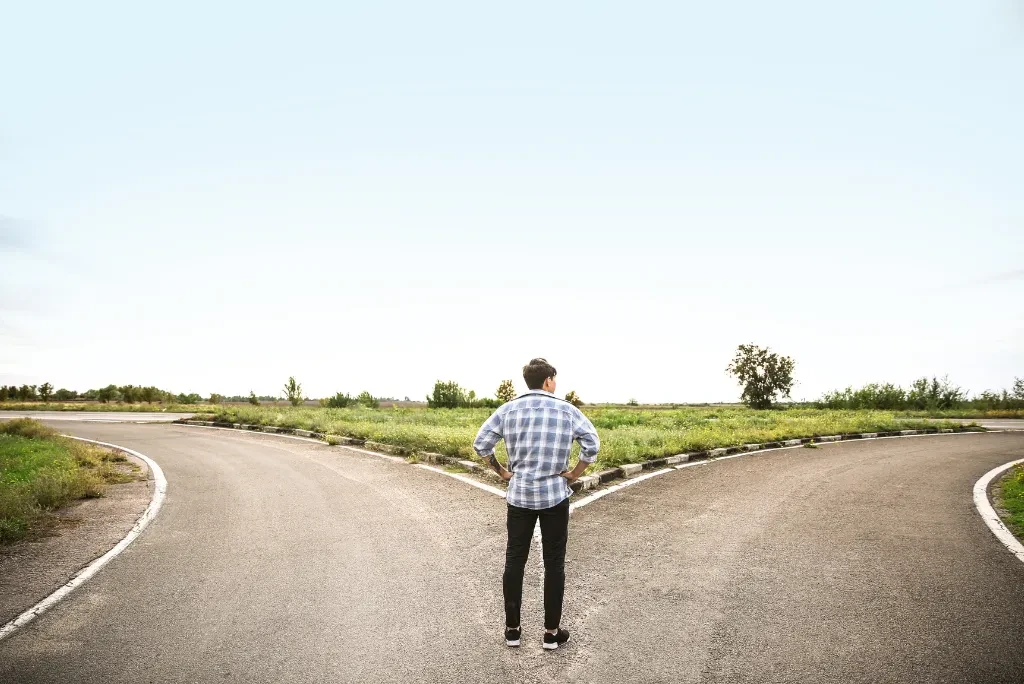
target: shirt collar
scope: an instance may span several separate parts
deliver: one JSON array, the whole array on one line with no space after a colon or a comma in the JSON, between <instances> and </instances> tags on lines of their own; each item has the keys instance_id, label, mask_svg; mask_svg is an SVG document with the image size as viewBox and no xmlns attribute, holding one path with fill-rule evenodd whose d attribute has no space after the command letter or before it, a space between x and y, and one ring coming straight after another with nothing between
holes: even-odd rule
<instances>
[{"instance_id":1,"label":"shirt collar","mask_svg":"<svg viewBox=\"0 0 1024 684\"><path fill-rule=\"evenodd\" d=\"M542 389L529 389L519 397L530 395L533 394L538 394L551 397L558 398L554 394L546 391Z\"/></svg>"}]
</instances>

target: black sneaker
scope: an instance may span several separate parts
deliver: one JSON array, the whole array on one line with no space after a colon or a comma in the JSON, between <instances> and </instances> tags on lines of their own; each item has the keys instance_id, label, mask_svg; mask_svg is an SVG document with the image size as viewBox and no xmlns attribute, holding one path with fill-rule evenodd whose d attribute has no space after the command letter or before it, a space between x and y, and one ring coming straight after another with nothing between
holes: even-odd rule
<instances>
[{"instance_id":1,"label":"black sneaker","mask_svg":"<svg viewBox=\"0 0 1024 684\"><path fill-rule=\"evenodd\" d=\"M518 628L505 628L505 638L507 646L512 647L519 647L520 645L521 630Z\"/></svg>"},{"instance_id":2,"label":"black sneaker","mask_svg":"<svg viewBox=\"0 0 1024 684\"><path fill-rule=\"evenodd\" d=\"M569 640L569 633L566 629L559 628L556 634L552 634L545 631L543 639L543 648L549 650L557 649L559 645L563 644Z\"/></svg>"}]
</instances>

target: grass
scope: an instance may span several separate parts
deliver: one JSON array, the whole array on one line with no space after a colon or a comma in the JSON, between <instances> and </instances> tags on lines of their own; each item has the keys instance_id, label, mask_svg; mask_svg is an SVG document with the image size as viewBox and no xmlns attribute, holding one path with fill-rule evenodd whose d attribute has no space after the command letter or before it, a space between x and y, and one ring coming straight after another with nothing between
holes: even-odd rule
<instances>
[{"instance_id":1,"label":"grass","mask_svg":"<svg viewBox=\"0 0 1024 684\"><path fill-rule=\"evenodd\" d=\"M585 407L584 411L597 428L602 444L597 465L603 467L640 462L653 458L714 448L813 436L935 427L951 427L956 425L896 415L890 411L860 411L799 408L771 411L756 411L739 407L695 407L670 410L656 410ZM212 420L303 429L363 439L462 458L474 458L472 443L480 426L491 412L487 409L453 409L395 408L388 409L287 407L223 406L202 412ZM499 446L499 458L505 458Z\"/></svg>"},{"instance_id":2,"label":"grass","mask_svg":"<svg viewBox=\"0 0 1024 684\"><path fill-rule=\"evenodd\" d=\"M996 506L1000 511L1003 520L1012 533L1020 539L1024 540L1024 466L1017 466L1009 471L999 483L996 493Z\"/></svg>"},{"instance_id":3,"label":"grass","mask_svg":"<svg viewBox=\"0 0 1024 684\"><path fill-rule=\"evenodd\" d=\"M101 497L107 484L129 481L133 478L117 465L126 461L124 456L59 436L55 431L31 419L20 419L0 424L0 545L25 537L48 513L77 499Z\"/></svg>"}]
</instances>

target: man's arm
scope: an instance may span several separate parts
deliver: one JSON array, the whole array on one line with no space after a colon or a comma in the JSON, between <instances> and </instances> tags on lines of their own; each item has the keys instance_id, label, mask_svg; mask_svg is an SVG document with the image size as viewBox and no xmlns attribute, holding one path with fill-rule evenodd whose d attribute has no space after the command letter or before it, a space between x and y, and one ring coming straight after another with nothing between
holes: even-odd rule
<instances>
[{"instance_id":1,"label":"man's arm","mask_svg":"<svg viewBox=\"0 0 1024 684\"><path fill-rule=\"evenodd\" d=\"M573 431L573 439L579 442L581 448L579 461L573 469L562 472L561 476L571 483L578 479L596 459L600 446L600 441L594 426L578 409Z\"/></svg>"},{"instance_id":2,"label":"man's arm","mask_svg":"<svg viewBox=\"0 0 1024 684\"><path fill-rule=\"evenodd\" d=\"M494 454L495 445L504 437L501 431L501 418L497 410L482 426L474 442L474 449L479 456L489 463L492 469L505 481L509 481L513 474L503 467Z\"/></svg>"}]
</instances>

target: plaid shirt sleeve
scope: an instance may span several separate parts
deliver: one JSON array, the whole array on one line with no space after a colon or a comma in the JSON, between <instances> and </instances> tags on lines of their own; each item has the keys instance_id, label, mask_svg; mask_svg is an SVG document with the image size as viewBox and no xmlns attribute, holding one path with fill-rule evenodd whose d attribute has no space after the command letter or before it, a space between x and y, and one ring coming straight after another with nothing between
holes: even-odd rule
<instances>
[{"instance_id":1,"label":"plaid shirt sleeve","mask_svg":"<svg viewBox=\"0 0 1024 684\"><path fill-rule=\"evenodd\" d=\"M482 425L474 442L473 447L476 453L482 457L488 458L494 454L495 447L499 441L503 438L502 427L501 408L493 413L487 421Z\"/></svg>"},{"instance_id":2,"label":"plaid shirt sleeve","mask_svg":"<svg viewBox=\"0 0 1024 684\"><path fill-rule=\"evenodd\" d=\"M573 423L573 439L579 442L581 447L580 460L590 463L595 462L600 446L600 441L596 430L591 422L578 408L575 412L575 419Z\"/></svg>"}]
</instances>

